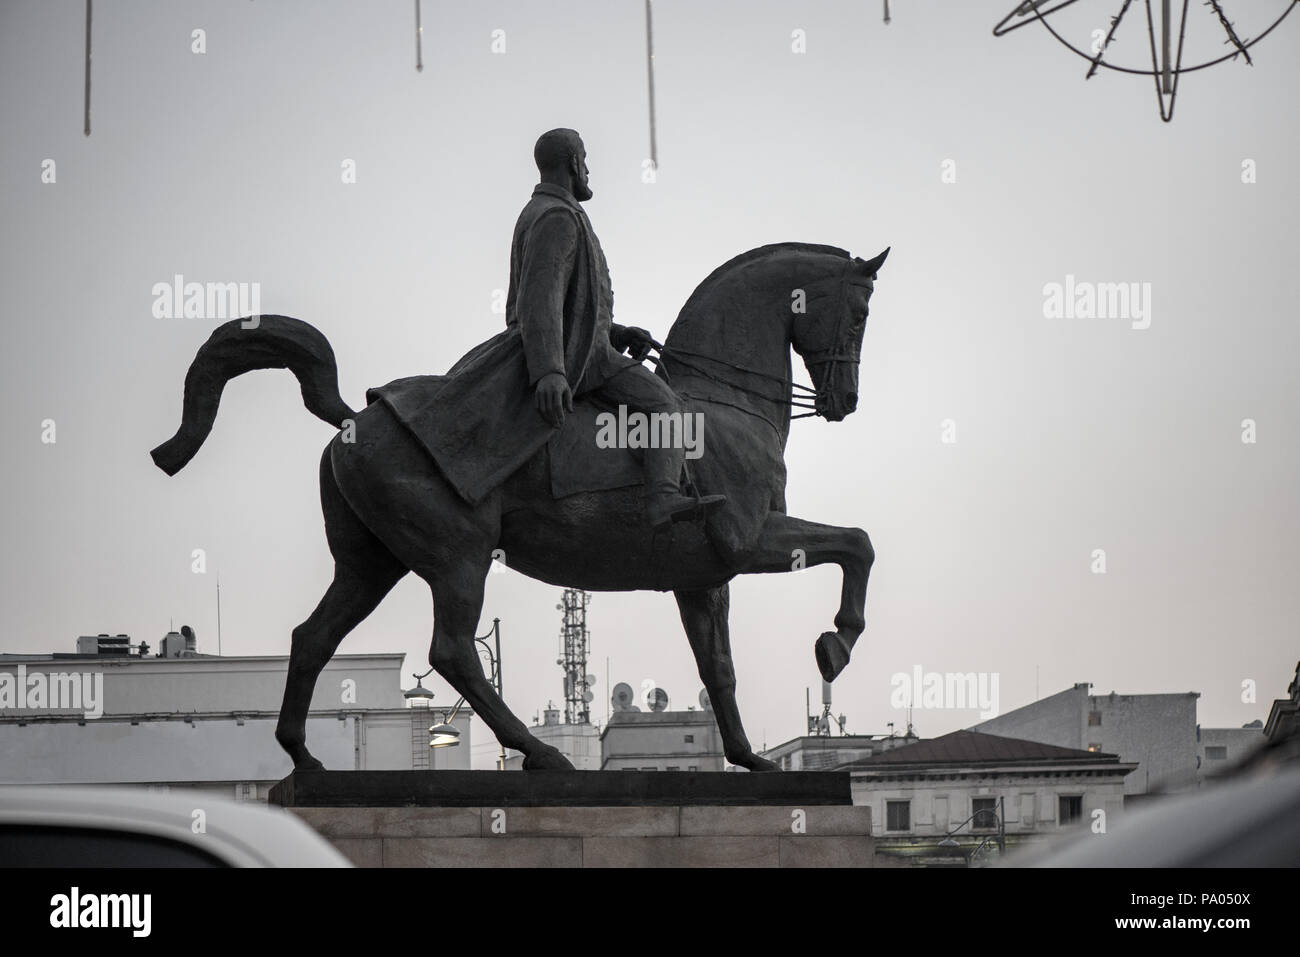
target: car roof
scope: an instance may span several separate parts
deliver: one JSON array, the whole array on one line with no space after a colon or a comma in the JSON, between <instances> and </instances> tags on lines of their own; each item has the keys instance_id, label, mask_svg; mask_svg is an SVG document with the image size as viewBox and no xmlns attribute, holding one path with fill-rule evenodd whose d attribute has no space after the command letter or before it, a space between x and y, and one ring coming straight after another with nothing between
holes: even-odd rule
<instances>
[{"instance_id":1,"label":"car roof","mask_svg":"<svg viewBox=\"0 0 1300 957\"><path fill-rule=\"evenodd\" d=\"M1293 767L1209 785L1195 792L1154 798L1125 814L1108 834L1082 833L1061 847L1036 849L1008 861L1013 866L1068 867L1294 867L1300 859L1300 768Z\"/></svg>"}]
</instances>

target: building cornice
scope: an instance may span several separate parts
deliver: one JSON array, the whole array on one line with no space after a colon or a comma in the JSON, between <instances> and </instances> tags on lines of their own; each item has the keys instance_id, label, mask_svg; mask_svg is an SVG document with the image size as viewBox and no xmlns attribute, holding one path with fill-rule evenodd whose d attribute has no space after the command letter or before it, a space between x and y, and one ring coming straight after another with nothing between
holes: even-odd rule
<instances>
[{"instance_id":1,"label":"building cornice","mask_svg":"<svg viewBox=\"0 0 1300 957\"><path fill-rule=\"evenodd\" d=\"M860 768L849 769L852 781L883 780L958 780L982 777L1001 777L1026 778L1038 776L1061 777L1087 776L1096 777L1123 777L1137 768L1137 763L1098 762L1090 764L1063 762L956 766L957 765L903 766Z\"/></svg>"},{"instance_id":2,"label":"building cornice","mask_svg":"<svg viewBox=\"0 0 1300 957\"><path fill-rule=\"evenodd\" d=\"M96 718L88 718L80 712L22 712L0 711L0 724L83 724L128 723L133 724L167 722L278 720L279 710L240 710L236 711L108 713ZM367 708L352 707L346 708L308 711L308 718L335 718L341 720L352 717L413 715L416 711L408 707L382 708ZM441 719L441 709L428 709L429 721L435 723ZM462 705L456 717L471 717L475 712L467 705Z\"/></svg>"}]
</instances>

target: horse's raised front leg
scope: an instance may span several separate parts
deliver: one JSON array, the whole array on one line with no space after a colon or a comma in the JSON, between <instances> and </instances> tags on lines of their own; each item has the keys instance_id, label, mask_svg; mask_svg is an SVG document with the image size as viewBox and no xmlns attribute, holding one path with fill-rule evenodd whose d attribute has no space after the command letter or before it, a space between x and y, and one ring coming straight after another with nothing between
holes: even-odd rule
<instances>
[{"instance_id":1,"label":"horse's raised front leg","mask_svg":"<svg viewBox=\"0 0 1300 957\"><path fill-rule=\"evenodd\" d=\"M874 559L874 551L868 535L860 529L824 525L773 512L768 515L751 559L741 573L766 573L785 572L827 563L839 564L843 572L840 607L834 619L836 631L823 633L815 642L815 655L818 667L825 681L833 681L848 663L852 649L865 627L864 610L868 578Z\"/></svg>"},{"instance_id":2,"label":"horse's raised front leg","mask_svg":"<svg viewBox=\"0 0 1300 957\"><path fill-rule=\"evenodd\" d=\"M779 770L776 764L755 754L743 730L735 695L736 680L730 650L728 618L729 606L729 589L726 584L716 588L675 592L683 624L696 660L700 676L707 689L723 742L725 757L733 764L754 771Z\"/></svg>"}]
</instances>

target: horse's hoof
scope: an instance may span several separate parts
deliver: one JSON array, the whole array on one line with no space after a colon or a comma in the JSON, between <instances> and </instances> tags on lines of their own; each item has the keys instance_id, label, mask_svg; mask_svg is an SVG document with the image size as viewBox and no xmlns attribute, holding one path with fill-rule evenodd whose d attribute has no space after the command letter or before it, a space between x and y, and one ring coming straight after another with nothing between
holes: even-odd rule
<instances>
[{"instance_id":1,"label":"horse's hoof","mask_svg":"<svg viewBox=\"0 0 1300 957\"><path fill-rule=\"evenodd\" d=\"M833 681L849 663L850 651L842 637L836 632L827 631L820 635L815 644L815 658L822 677L828 682Z\"/></svg>"},{"instance_id":2,"label":"horse's hoof","mask_svg":"<svg viewBox=\"0 0 1300 957\"><path fill-rule=\"evenodd\" d=\"M326 769L322 762L310 755L295 761L295 771L325 771Z\"/></svg>"},{"instance_id":3,"label":"horse's hoof","mask_svg":"<svg viewBox=\"0 0 1300 957\"><path fill-rule=\"evenodd\" d=\"M773 762L756 754L752 751L746 751L733 758L730 754L726 756L729 763L752 772L758 772L781 771L780 766Z\"/></svg>"},{"instance_id":4,"label":"horse's hoof","mask_svg":"<svg viewBox=\"0 0 1300 957\"><path fill-rule=\"evenodd\" d=\"M521 764L524 771L537 770L575 770L574 765L557 750L549 746L544 749L538 750L526 756Z\"/></svg>"}]
</instances>

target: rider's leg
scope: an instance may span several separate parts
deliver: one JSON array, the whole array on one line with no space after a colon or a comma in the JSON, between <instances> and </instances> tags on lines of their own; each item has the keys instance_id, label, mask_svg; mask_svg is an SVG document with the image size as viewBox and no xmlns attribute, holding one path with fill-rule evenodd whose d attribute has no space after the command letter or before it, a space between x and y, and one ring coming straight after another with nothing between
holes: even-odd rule
<instances>
[{"instance_id":1,"label":"rider's leg","mask_svg":"<svg viewBox=\"0 0 1300 957\"><path fill-rule=\"evenodd\" d=\"M697 500L681 495L680 480L685 454L681 417L686 415L677 396L666 383L642 366L631 366L619 372L592 392L606 404L626 406L630 412L640 412L648 415L677 415L677 428L666 431L673 440L663 446L643 449L647 515L651 525L657 527L685 519L700 518L725 503L725 496L703 496ZM651 429L657 420L650 418Z\"/></svg>"}]
</instances>

